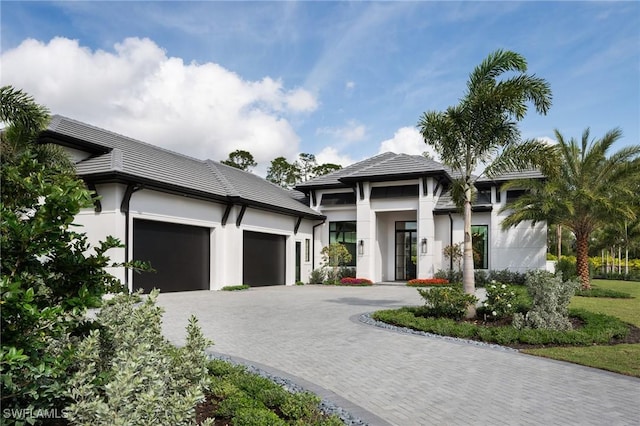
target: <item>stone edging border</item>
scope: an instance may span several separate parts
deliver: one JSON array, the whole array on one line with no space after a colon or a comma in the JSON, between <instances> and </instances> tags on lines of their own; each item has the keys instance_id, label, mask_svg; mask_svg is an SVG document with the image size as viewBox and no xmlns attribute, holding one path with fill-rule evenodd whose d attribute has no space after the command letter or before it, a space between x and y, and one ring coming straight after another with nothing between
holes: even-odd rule
<instances>
[{"instance_id":1,"label":"stone edging border","mask_svg":"<svg viewBox=\"0 0 640 426\"><path fill-rule=\"evenodd\" d=\"M296 393L307 391L315 394L321 398L320 407L321 411L329 415L337 415L343 422L346 426L367 426L372 425L391 426L388 422L328 390L305 380L268 366L257 363L237 357L232 357L225 354L215 352L210 350L206 350L209 359L219 359L237 365L241 365L246 367L248 372L267 378L282 386L289 392Z\"/></svg>"},{"instance_id":2,"label":"stone edging border","mask_svg":"<svg viewBox=\"0 0 640 426\"><path fill-rule=\"evenodd\" d=\"M353 321L394 332L438 339L449 341L454 343L470 345L509 352L515 352L519 353L520 351L516 349L499 345L467 339L458 338L449 336L445 336L393 325L376 320L371 317L372 312L355 315L352 319Z\"/></svg>"}]
</instances>

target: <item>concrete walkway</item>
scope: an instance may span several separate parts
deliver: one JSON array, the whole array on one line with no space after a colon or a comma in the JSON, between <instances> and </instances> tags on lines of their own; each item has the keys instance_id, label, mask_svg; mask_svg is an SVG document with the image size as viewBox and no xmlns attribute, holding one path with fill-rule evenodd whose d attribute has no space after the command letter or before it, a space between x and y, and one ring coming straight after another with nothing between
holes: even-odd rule
<instances>
[{"instance_id":1,"label":"concrete walkway","mask_svg":"<svg viewBox=\"0 0 640 426\"><path fill-rule=\"evenodd\" d=\"M308 286L259 288L238 292L192 292L161 294L158 302L166 308L163 330L168 339L183 344L188 316L196 314L205 335L214 340L213 351L273 368L299 378L302 386L313 384L311 391L335 398L336 402L373 425L608 425L637 425L640 407L640 380L594 369L498 349L433 338L403 334L366 325L353 320L355 315L380 309L421 304L421 300L415 289L395 286L377 286L365 288Z\"/></svg>"}]
</instances>

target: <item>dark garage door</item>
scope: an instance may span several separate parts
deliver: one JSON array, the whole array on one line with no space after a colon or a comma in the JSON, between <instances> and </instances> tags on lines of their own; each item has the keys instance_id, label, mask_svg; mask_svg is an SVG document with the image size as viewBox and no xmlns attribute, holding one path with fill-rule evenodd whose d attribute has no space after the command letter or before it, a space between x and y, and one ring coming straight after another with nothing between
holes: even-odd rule
<instances>
[{"instance_id":1,"label":"dark garage door","mask_svg":"<svg viewBox=\"0 0 640 426\"><path fill-rule=\"evenodd\" d=\"M285 236L247 231L243 232L243 283L252 286L285 285L286 250Z\"/></svg>"},{"instance_id":2,"label":"dark garage door","mask_svg":"<svg viewBox=\"0 0 640 426\"><path fill-rule=\"evenodd\" d=\"M133 224L133 256L134 260L148 261L156 272L133 273L133 290L143 289L146 294L155 287L163 292L168 292L209 289L210 241L210 232L209 228L146 220L134 219Z\"/></svg>"}]
</instances>

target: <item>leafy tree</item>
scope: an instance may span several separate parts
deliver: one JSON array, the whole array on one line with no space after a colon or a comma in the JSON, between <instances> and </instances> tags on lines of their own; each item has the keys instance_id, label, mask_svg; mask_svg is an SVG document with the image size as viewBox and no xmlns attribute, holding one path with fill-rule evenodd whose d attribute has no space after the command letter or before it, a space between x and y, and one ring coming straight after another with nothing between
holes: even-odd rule
<instances>
[{"instance_id":1,"label":"leafy tree","mask_svg":"<svg viewBox=\"0 0 640 426\"><path fill-rule=\"evenodd\" d=\"M339 268L343 265L348 264L352 259L352 257L345 245L338 243L332 243L329 245L322 248L321 254L325 267L331 268L331 270L327 272L327 278L334 283L339 279Z\"/></svg>"},{"instance_id":2,"label":"leafy tree","mask_svg":"<svg viewBox=\"0 0 640 426\"><path fill-rule=\"evenodd\" d=\"M591 235L599 227L612 223L622 224L626 221L632 222L639 217L637 206L633 202L636 196L637 184L640 179L640 145L629 146L609 155L609 150L622 134L619 129L610 130L600 139L590 140L590 132L588 128L583 132L581 142L573 138L568 141L557 129L555 133L557 141L557 155L560 160L550 172L546 182L534 181L515 181L508 184L504 188L519 187L529 192L504 208L512 211L502 224L503 228L514 226L523 221L548 221L562 226L572 231L576 239L576 268L583 288L590 288L588 252Z\"/></svg>"},{"instance_id":3,"label":"leafy tree","mask_svg":"<svg viewBox=\"0 0 640 426\"><path fill-rule=\"evenodd\" d=\"M80 209L92 205L91 194L72 172L67 162L42 158L44 151L35 142L38 133L48 121L46 109L36 104L34 100L20 91L4 87L0 92L2 99L1 118L9 126L2 136L3 147L0 167L2 186L0 197L0 244L2 248L0 288L2 311L1 319L2 341L0 351L0 399L3 409L47 409L64 407L62 396L73 367L74 342L91 326L84 314L87 308L97 306L105 292L120 290L120 283L103 269L112 265L105 253L110 248L120 246L117 240L109 238L90 253L86 235L72 231L72 222Z\"/></svg>"},{"instance_id":4,"label":"leafy tree","mask_svg":"<svg viewBox=\"0 0 640 426\"><path fill-rule=\"evenodd\" d=\"M291 188L300 180L300 173L298 168L295 163L290 163L283 157L278 157L271 161L271 166L267 169L267 174L266 178L267 180L285 188Z\"/></svg>"},{"instance_id":5,"label":"leafy tree","mask_svg":"<svg viewBox=\"0 0 640 426\"><path fill-rule=\"evenodd\" d=\"M251 168L257 166L257 162L255 161L253 156L250 152L243 150L235 150L229 154L228 159L221 161L221 163L241 170L247 171L251 171Z\"/></svg>"},{"instance_id":6,"label":"leafy tree","mask_svg":"<svg viewBox=\"0 0 640 426\"><path fill-rule=\"evenodd\" d=\"M515 52L499 50L490 55L472 71L468 80L466 93L458 105L450 107L443 111L431 111L424 113L418 123L418 127L426 143L432 146L441 159L454 173L452 195L464 212L464 240L463 281L465 294L473 294L475 289L471 227L471 207L476 191L474 183L483 173L490 177L506 172L532 167L542 161L549 149L544 143L534 140L522 141L517 124L526 114L530 101L538 113L546 114L551 105L551 91L548 83L543 79L527 74L527 63L524 57ZM486 165L484 172L477 176L472 173L481 165ZM475 308L470 304L468 314L469 318L475 316ZM516 74L507 78L500 79L505 73Z\"/></svg>"},{"instance_id":7,"label":"leafy tree","mask_svg":"<svg viewBox=\"0 0 640 426\"><path fill-rule=\"evenodd\" d=\"M313 173L316 177L325 175L341 169L342 169L342 166L337 164L331 163L324 163L319 165L314 168Z\"/></svg>"},{"instance_id":8,"label":"leafy tree","mask_svg":"<svg viewBox=\"0 0 640 426\"><path fill-rule=\"evenodd\" d=\"M318 167L315 155L307 153L300 153L298 159L295 163L299 171L299 176L301 181L307 181L315 176L315 169Z\"/></svg>"}]
</instances>

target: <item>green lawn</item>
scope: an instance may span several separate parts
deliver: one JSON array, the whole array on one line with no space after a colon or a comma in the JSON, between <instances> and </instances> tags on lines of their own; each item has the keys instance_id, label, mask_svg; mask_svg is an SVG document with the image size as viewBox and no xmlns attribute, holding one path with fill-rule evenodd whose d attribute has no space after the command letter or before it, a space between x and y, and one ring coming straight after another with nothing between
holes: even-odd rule
<instances>
[{"instance_id":1,"label":"green lawn","mask_svg":"<svg viewBox=\"0 0 640 426\"><path fill-rule=\"evenodd\" d=\"M622 344L624 345L577 347L559 347L540 349L522 350L527 353L576 363L632 376L640 377L640 344ZM640 327L640 282L632 282L608 280L594 280L592 284L598 287L610 289L631 294L634 299L615 299L595 297L582 297L576 296L571 300L570 308L580 308L617 317L624 321Z\"/></svg>"}]
</instances>

